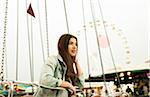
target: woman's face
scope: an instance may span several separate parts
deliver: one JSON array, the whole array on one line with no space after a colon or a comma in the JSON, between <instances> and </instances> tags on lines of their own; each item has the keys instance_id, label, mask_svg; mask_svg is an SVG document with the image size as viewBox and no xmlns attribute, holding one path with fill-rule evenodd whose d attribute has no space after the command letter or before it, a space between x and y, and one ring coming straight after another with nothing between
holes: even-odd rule
<instances>
[{"instance_id":1,"label":"woman's face","mask_svg":"<svg viewBox=\"0 0 150 97\"><path fill-rule=\"evenodd\" d=\"M77 42L75 38L70 38L68 46L68 51L71 56L76 56L77 52Z\"/></svg>"}]
</instances>

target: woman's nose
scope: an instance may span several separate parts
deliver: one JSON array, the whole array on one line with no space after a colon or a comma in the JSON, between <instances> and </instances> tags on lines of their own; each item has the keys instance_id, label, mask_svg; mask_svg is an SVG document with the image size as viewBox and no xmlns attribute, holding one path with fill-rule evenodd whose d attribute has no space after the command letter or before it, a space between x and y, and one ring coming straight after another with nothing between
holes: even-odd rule
<instances>
[{"instance_id":1,"label":"woman's nose","mask_svg":"<svg viewBox=\"0 0 150 97\"><path fill-rule=\"evenodd\" d=\"M77 46L76 43L75 45L74 43L73 48L75 48L76 50Z\"/></svg>"}]
</instances>

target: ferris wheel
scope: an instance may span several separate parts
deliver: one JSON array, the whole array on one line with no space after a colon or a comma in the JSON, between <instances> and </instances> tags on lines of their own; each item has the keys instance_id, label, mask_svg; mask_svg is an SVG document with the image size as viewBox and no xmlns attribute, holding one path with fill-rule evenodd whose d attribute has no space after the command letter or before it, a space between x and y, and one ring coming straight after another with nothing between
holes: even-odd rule
<instances>
[{"instance_id":1,"label":"ferris wheel","mask_svg":"<svg viewBox=\"0 0 150 97\"><path fill-rule=\"evenodd\" d=\"M106 63L105 69L105 73L115 72L115 67L110 65L111 64L114 64L111 62L112 60L111 56L115 58L113 59L117 65L117 70L119 71L123 71L125 70L121 68L124 68L123 65L130 66L130 65L132 61L132 56L128 40L124 33L124 31L119 27L113 23L112 23L105 21L102 23L102 21L98 20L96 20L96 24L98 31L98 42L100 47L102 51L102 56L104 60L104 66ZM87 51L86 53L90 54L87 56L89 56L90 66L89 66L91 74L95 76L100 74L100 73L96 71L101 71L99 68L98 64L101 64L97 61L99 56L98 53L97 48L99 48L96 42L96 37L94 34L94 24L93 22L89 22L86 26L83 26L86 28L87 38L86 36L88 43L88 47L86 48L84 48L85 42L86 41L84 35L84 29L78 30L77 33L76 33L79 38L80 41L85 41L80 44L79 42L79 45L81 45L82 51L78 53L83 53L83 54L79 57L83 57L82 55L84 55L83 50L84 49L88 49L88 53ZM107 37L105 33L104 33L103 23L107 31L109 40L107 40ZM109 50L110 46L112 50L112 56L109 54L111 53ZM87 73L88 75L88 73L86 70ZM106 64L110 64L108 65ZM89 69L85 69L87 70ZM120 58L117 58L118 57Z\"/></svg>"}]
</instances>

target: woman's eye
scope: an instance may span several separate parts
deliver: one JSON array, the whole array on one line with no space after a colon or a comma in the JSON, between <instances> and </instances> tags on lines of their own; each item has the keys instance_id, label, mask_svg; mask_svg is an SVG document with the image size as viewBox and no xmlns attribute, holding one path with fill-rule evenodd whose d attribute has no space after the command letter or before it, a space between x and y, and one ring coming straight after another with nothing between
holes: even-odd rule
<instances>
[{"instance_id":1,"label":"woman's eye","mask_svg":"<svg viewBox=\"0 0 150 97\"><path fill-rule=\"evenodd\" d=\"M74 43L72 42L68 43L71 45Z\"/></svg>"}]
</instances>

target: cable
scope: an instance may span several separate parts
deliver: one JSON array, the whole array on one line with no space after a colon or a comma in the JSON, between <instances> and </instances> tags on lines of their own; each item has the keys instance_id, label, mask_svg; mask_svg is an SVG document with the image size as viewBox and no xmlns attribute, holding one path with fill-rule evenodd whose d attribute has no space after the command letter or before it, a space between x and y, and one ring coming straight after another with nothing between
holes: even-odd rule
<instances>
[{"instance_id":1,"label":"cable","mask_svg":"<svg viewBox=\"0 0 150 97\"><path fill-rule=\"evenodd\" d=\"M37 5L38 9L37 7L38 11L39 18L38 16L39 22L39 27L40 33L41 45L43 58L43 64L45 61L45 56L43 43L43 39L42 36L43 38L42 32L41 21L40 16L39 3L38 1L38 7Z\"/></svg>"},{"instance_id":2,"label":"cable","mask_svg":"<svg viewBox=\"0 0 150 97\"><path fill-rule=\"evenodd\" d=\"M17 0L17 32L16 36L17 34L16 39L17 37L16 42L16 80L18 80L18 55L19 49L18 48L18 44L19 36L18 38L19 34L19 0Z\"/></svg>"},{"instance_id":3,"label":"cable","mask_svg":"<svg viewBox=\"0 0 150 97\"><path fill-rule=\"evenodd\" d=\"M96 33L98 47L99 54L100 58L99 56L100 60L102 71L104 81L104 85L106 89L106 92L105 90L106 94L107 95L108 95L106 82L106 78L104 73L103 60L102 59L100 46L98 38L98 33L97 28L95 22L95 17L93 9L92 1L90 0L90 5L92 16L93 21L94 25L95 35Z\"/></svg>"},{"instance_id":4,"label":"cable","mask_svg":"<svg viewBox=\"0 0 150 97\"><path fill-rule=\"evenodd\" d=\"M70 33L68 21L66 8L65 0L63 0L64 9L66 22L67 29L68 33Z\"/></svg>"},{"instance_id":5,"label":"cable","mask_svg":"<svg viewBox=\"0 0 150 97\"><path fill-rule=\"evenodd\" d=\"M48 30L48 24L47 11L47 2L46 1L48 0L45 0L45 15L46 27L46 34L47 38L46 36L47 42L47 57L49 57L49 38L48 35L49 37Z\"/></svg>"},{"instance_id":6,"label":"cable","mask_svg":"<svg viewBox=\"0 0 150 97\"><path fill-rule=\"evenodd\" d=\"M82 11L83 19L84 27L83 25L84 29L84 34L85 38L86 50L86 55L88 68L88 76L90 80L91 75L90 68L90 64L89 66L90 62L89 64L89 58L88 47L87 36L86 32L87 34L86 28L85 24L86 25L85 21L86 23L85 18L84 5L84 4L83 0L82 1ZM89 83L90 88L91 86L90 81Z\"/></svg>"},{"instance_id":7,"label":"cable","mask_svg":"<svg viewBox=\"0 0 150 97\"><path fill-rule=\"evenodd\" d=\"M102 10L99 0L98 1L98 3L101 15L103 27L104 27L104 31L106 35L106 38L109 44L109 49L111 56L112 60L115 70L117 78L119 83L119 87L121 88L121 91L123 91L120 85L120 80L118 75L117 70L114 59L111 47L110 42L106 28L104 24L104 19Z\"/></svg>"},{"instance_id":8,"label":"cable","mask_svg":"<svg viewBox=\"0 0 150 97\"><path fill-rule=\"evenodd\" d=\"M31 82L32 80L32 75L31 71L32 69L32 65L31 52L30 41L30 37L29 24L28 13L27 16L27 25L28 37L28 43L29 55L30 68ZM27 0L26 1L26 10L27 8Z\"/></svg>"}]
</instances>

